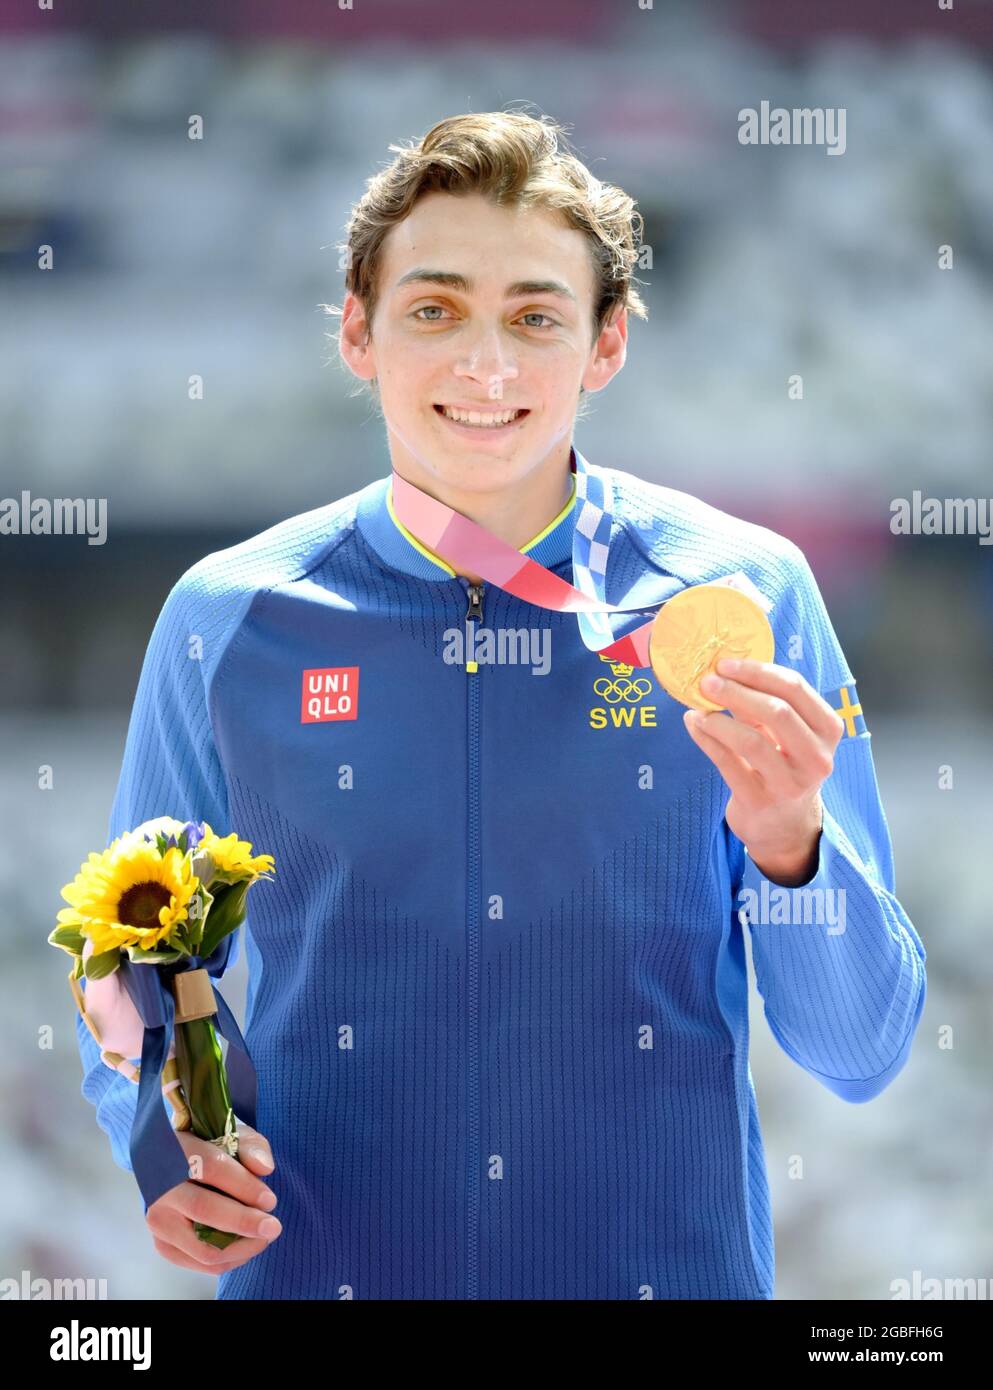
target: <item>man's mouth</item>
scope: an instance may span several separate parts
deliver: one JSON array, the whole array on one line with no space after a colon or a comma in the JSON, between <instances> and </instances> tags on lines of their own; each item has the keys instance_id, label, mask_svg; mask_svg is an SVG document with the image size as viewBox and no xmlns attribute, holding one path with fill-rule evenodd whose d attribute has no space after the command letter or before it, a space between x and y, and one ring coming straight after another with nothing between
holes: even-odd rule
<instances>
[{"instance_id":1,"label":"man's mouth","mask_svg":"<svg viewBox=\"0 0 993 1390\"><path fill-rule=\"evenodd\" d=\"M435 411L454 424L475 429L499 431L521 420L530 412L526 409L507 409L499 411L487 411L473 410L435 404Z\"/></svg>"}]
</instances>

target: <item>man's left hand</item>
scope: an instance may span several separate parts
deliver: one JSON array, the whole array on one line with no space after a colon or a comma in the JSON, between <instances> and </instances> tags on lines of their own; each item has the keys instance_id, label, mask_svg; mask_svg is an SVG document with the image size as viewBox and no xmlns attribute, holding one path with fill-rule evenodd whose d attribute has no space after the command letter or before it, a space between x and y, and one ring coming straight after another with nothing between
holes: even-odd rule
<instances>
[{"instance_id":1,"label":"man's left hand","mask_svg":"<svg viewBox=\"0 0 993 1390\"><path fill-rule=\"evenodd\" d=\"M834 769L834 752L846 728L841 718L796 670L773 663L723 659L717 665L719 685L711 686L712 676L705 677L700 686L705 696L728 707L733 719L722 712L687 711L683 719L692 738L717 767L732 793L724 815L729 827L742 842L761 873L777 883L796 886L810 880L817 868L823 813L820 787Z\"/></svg>"}]
</instances>

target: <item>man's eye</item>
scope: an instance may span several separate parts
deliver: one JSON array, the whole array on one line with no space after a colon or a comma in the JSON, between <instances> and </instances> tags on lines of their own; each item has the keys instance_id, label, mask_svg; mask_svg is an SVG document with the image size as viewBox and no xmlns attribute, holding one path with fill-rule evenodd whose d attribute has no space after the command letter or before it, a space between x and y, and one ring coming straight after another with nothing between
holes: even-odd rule
<instances>
[{"instance_id":1,"label":"man's eye","mask_svg":"<svg viewBox=\"0 0 993 1390\"><path fill-rule=\"evenodd\" d=\"M524 319L542 319L546 320L546 325L532 324L527 326L540 329L557 326L557 322L545 314L539 311L531 311L521 316ZM412 317L417 317L421 314L435 309L440 314L444 312L443 306L432 304L431 305L421 306L412 313ZM422 322L437 322L442 321L439 317L430 319L421 319Z\"/></svg>"}]
</instances>

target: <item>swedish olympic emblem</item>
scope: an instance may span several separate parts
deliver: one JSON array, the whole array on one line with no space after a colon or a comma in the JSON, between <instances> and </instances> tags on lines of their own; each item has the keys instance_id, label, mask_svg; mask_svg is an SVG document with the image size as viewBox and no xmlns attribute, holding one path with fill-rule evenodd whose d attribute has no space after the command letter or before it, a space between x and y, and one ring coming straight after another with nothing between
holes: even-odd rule
<instances>
[{"instance_id":1,"label":"swedish olympic emblem","mask_svg":"<svg viewBox=\"0 0 993 1390\"><path fill-rule=\"evenodd\" d=\"M612 663L613 680L606 677L597 678L593 686L594 692L610 705L622 701L633 703L638 701L651 691L651 682L643 677L632 681L633 666L622 663Z\"/></svg>"},{"instance_id":2,"label":"swedish olympic emblem","mask_svg":"<svg viewBox=\"0 0 993 1390\"><path fill-rule=\"evenodd\" d=\"M610 708L594 707L589 712L590 728L599 729L639 726L656 727L656 706L639 704L653 690L652 681L643 677L634 678L634 667L629 664L611 660L601 654L599 659L610 666L611 676L601 676L593 682L593 692Z\"/></svg>"}]
</instances>

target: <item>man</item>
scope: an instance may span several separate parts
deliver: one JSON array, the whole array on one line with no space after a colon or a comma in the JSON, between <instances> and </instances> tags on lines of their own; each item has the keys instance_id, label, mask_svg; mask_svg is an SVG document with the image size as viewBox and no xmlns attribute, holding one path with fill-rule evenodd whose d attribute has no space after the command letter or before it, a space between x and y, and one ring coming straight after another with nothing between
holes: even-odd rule
<instances>
[{"instance_id":1,"label":"man","mask_svg":"<svg viewBox=\"0 0 993 1390\"><path fill-rule=\"evenodd\" d=\"M350 371L377 386L394 474L199 562L175 584L153 632L137 692L110 836L156 815L204 819L276 856L276 880L255 892L249 916L247 1042L259 1074L257 1133L242 1126L244 1166L186 1134L182 1146L206 1166L146 1208L157 1251L175 1263L220 1274L218 1298L517 1299L772 1298L774 1278L769 1192L748 1054L745 924L770 1028L788 1054L841 1099L860 1103L878 1094L904 1066L925 998L924 946L894 895L891 848L856 688L804 556L789 540L680 493L589 462L571 445L580 394L602 390L625 363L628 312L646 312L630 279L637 254L633 203L562 150L553 124L500 112L447 119L371 181L349 224L347 288L338 347ZM501 542L573 586L592 552L582 496L592 482L611 500L596 532L613 637L624 635L685 587L742 574L768 604L777 661L744 664L706 693L729 712L690 717L645 670L602 658L583 638L575 613L519 597L491 577ZM401 519L411 496L426 496L482 529L477 561L455 567ZM80 1023L88 1095L125 1168L135 1088L104 1066ZM265 1164L250 1152L271 1147L279 1235L262 1230ZM245 1237L219 1253L195 1240L193 1218Z\"/></svg>"}]
</instances>

